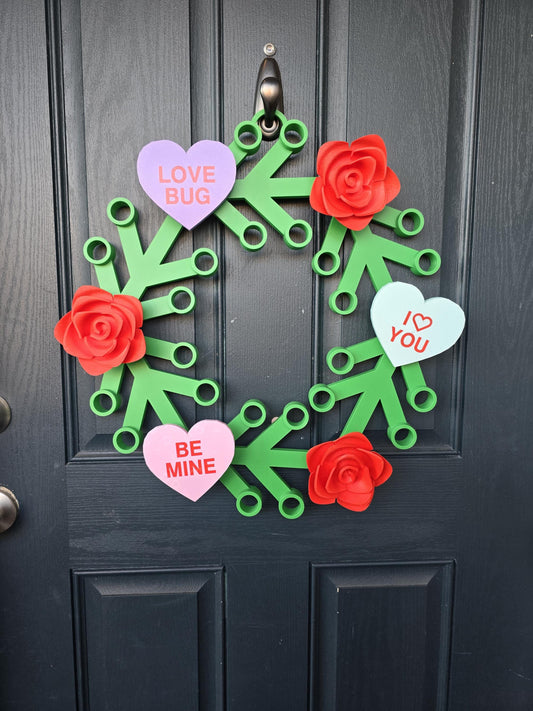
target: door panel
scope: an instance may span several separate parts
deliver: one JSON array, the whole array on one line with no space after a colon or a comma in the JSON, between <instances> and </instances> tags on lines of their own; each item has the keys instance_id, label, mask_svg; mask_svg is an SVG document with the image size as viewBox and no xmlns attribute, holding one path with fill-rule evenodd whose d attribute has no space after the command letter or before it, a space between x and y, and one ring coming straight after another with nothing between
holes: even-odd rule
<instances>
[{"instance_id":1,"label":"door panel","mask_svg":"<svg viewBox=\"0 0 533 711\"><path fill-rule=\"evenodd\" d=\"M453 563L350 566L313 566L313 641L314 698L317 709L348 709L356 698L361 708L406 709L421 708L446 709L446 693L449 670L449 649L452 613Z\"/></svg>"},{"instance_id":2,"label":"door panel","mask_svg":"<svg viewBox=\"0 0 533 711\"><path fill-rule=\"evenodd\" d=\"M176 708L176 699L188 710L220 709L223 692L223 659L222 636L223 628L222 571L218 569L174 571L132 571L117 573L75 573L74 589L79 702L81 708L116 709Z\"/></svg>"},{"instance_id":3,"label":"door panel","mask_svg":"<svg viewBox=\"0 0 533 711\"><path fill-rule=\"evenodd\" d=\"M451 688L452 708L527 708L532 702L533 619L528 607L533 587L533 570L531 564L532 520L531 516L533 443L530 426L532 381L529 369L533 327L527 307L531 304L531 157L532 115L531 70L523 70L531 54L532 4L520 2L508 7L506 3L487 3L484 10L482 82L480 87L479 122L469 294L469 310L479 315L469 321L463 439L464 481L464 513L460 518L461 563L462 573L458 578L455 650L454 682ZM480 681L477 690L471 682L472 674Z\"/></svg>"},{"instance_id":4,"label":"door panel","mask_svg":"<svg viewBox=\"0 0 533 711\"><path fill-rule=\"evenodd\" d=\"M42 2L10 3L2 7L1 52L2 79L1 102L3 140L0 165L2 264L0 295L2 304L0 389L12 410L11 425L1 434L0 467L3 484L14 492L22 506L15 526L2 535L2 587L0 599L1 706L10 709L73 707L73 661L69 639L71 635L68 548L60 364L50 353L49 333L56 317L54 192L50 150L50 119L48 95L46 25Z\"/></svg>"},{"instance_id":5,"label":"door panel","mask_svg":"<svg viewBox=\"0 0 533 711\"><path fill-rule=\"evenodd\" d=\"M288 561L283 554L287 537L273 532L272 537L280 541L277 555L268 560L260 560L248 554L248 562L234 561L226 568L227 592L226 611L228 623L226 629L227 661L227 708L248 708L289 707L304 708L308 698L308 676L309 596L308 590L309 564L303 559Z\"/></svg>"},{"instance_id":6,"label":"door panel","mask_svg":"<svg viewBox=\"0 0 533 711\"><path fill-rule=\"evenodd\" d=\"M291 45L292 26L302 25L335 55L319 66L315 82L315 40L294 45L284 80L288 117L304 118L312 138L284 175L313 175L317 145L325 140L377 132L386 139L391 164L411 166L402 177L401 207L414 206L423 211L429 229L410 241L416 249L434 248L442 255L441 271L420 285L427 297L442 293L463 302L466 289L465 257L469 249L468 217L469 183L471 177L473 102L477 64L476 46L480 11L476 4L413 5L399 24L385 9L336 1L318 14L313 3L298 3L269 26L281 47ZM261 45L262 28L252 27L242 36L251 8L250 4L226 3L220 16L204 7L201 24L188 15L188 6L157 4L157 11L147 13L142 2L117 9L114 4L82 2L78 13L69 2L63 12L64 46L55 50L68 55L70 78L65 90L68 111L64 128L73 172L80 180L69 181L69 204L85 196L85 220L71 225L70 269L77 285L92 279L89 267L78 255L88 234L116 240L116 232L105 216L105 207L111 198L123 195L142 208L138 227L147 245L162 221L160 209L146 203L142 188L131 179L138 150L149 141L166 135L185 145L208 136L230 141L235 125L250 115L257 65L244 66L238 82L234 82L234 69L245 51L252 57ZM179 257L202 245L224 251L224 278L194 285L200 303L194 315L179 318L180 335L206 347L195 373L197 377L214 377L220 382L227 397L215 409L217 417L232 417L249 396L265 400L276 411L281 411L287 397L305 402L310 384L328 379L324 356L332 346L347 345L372 335L370 323L360 315L367 310L375 291L365 279L360 287L358 311L342 319L333 319L326 301L339 282L335 277L318 283L309 269L308 253L288 252L273 237L259 255L242 251L235 238L215 221L180 239ZM409 415L419 432L418 451L457 452L462 381L460 347L423 366L440 399L437 412ZM120 427L120 417L95 418L85 404L94 390L91 379L71 377L68 398L76 403L78 426L69 438L77 444L72 453L99 451L114 454L111 443L100 437ZM354 404L349 400L317 422L322 440L340 430ZM385 420L377 413L370 426L382 448L397 453L382 436ZM185 417L192 420L211 415L209 410L183 403ZM438 42L419 43L426 26L438 27ZM393 279L415 280L407 269L389 264ZM372 46L386 18L388 45ZM377 105L360 95L358 77L362 76ZM258 368L257 352L271 357L270 373ZM309 219L309 209L299 203L290 207L292 215ZM335 46L344 31L346 45L343 57ZM186 32L190 22L203 27L199 36ZM170 323L157 331L164 337L176 326ZM272 302L278 294L284 298L277 309ZM128 164L123 157L125 146L131 147ZM400 69L391 86L391 67ZM338 74L351 78L339 86ZM406 33L406 26L416 27L417 32Z\"/></svg>"},{"instance_id":7,"label":"door panel","mask_svg":"<svg viewBox=\"0 0 533 711\"><path fill-rule=\"evenodd\" d=\"M531 506L528 355L531 345L529 255L531 224L531 95L526 68L532 18L531 3L488 0L405 2L400 13L390 0L347 0L258 3L241 0L154 1L48 0L43 4L6 2L3 27L2 121L6 135L1 177L6 266L0 289L4 305L0 392L13 406L13 423L1 436L2 481L22 500L21 518L3 537L6 572L0 607L1 706L3 710L155 708L242 711L253 709L419 711L526 710L533 705L529 551ZM100 236L118 246L118 233L105 214L109 200L121 196L134 202L145 249L164 219L137 182L135 163L140 148L150 141L167 137L185 146L204 138L231 142L236 123L252 117L257 69L267 40L277 45L288 118L302 119L309 129L307 146L280 169L280 176L313 176L318 147L326 140L351 140L368 133L382 134L403 189L393 205L423 211L426 229L408 241L413 249L436 249L443 259L439 273L423 279L389 262L392 278L416 284L427 297L439 294L460 303L467 313L467 331L455 349L422 364L426 380L439 396L435 412L407 414L420 435L413 449L399 452L387 439L385 418L377 411L367 430L373 445L392 462L394 473L365 513L307 503L303 517L287 521L267 491L258 517L242 518L227 490L217 485L196 505L167 489L149 473L139 452L123 456L113 449L112 434L122 423L122 414L94 417L88 401L99 384L56 347L51 331L80 285L97 282L82 250L87 237ZM168 259L182 259L201 246L213 249L221 260L218 275L189 283L196 296L195 312L147 324L147 334L196 344L200 355L192 377L216 379L223 397L209 408L181 398L178 408L189 426L204 418L232 419L249 397L264 400L270 422L291 399L306 403L311 384L333 381L324 361L329 348L354 344L372 336L368 312L375 291L365 275L358 290L358 310L345 317L336 316L326 305L340 277L318 278L309 266L328 225L303 199L284 204L294 217L312 221L315 241L304 250L290 250L272 229L261 252L246 252L215 217L181 235ZM352 397L283 441L299 449L337 437L354 405ZM306 493L306 471L286 470L285 481ZM346 265L353 247L346 240L341 257ZM399 241L388 229L374 226L375 233ZM118 273L124 282L128 272L119 254ZM166 286L151 289L149 297L168 293ZM151 412L145 428L159 424Z\"/></svg>"}]
</instances>

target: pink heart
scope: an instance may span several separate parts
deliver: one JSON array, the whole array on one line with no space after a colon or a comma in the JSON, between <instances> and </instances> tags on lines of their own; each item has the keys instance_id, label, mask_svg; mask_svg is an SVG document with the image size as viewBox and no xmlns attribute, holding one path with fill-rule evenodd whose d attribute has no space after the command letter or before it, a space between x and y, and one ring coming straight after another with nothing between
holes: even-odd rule
<instances>
[{"instance_id":1,"label":"pink heart","mask_svg":"<svg viewBox=\"0 0 533 711\"><path fill-rule=\"evenodd\" d=\"M235 159L231 151L225 144L215 141L205 140L197 142L187 152L178 144L168 140L158 140L145 145L140 151L137 161L137 172L141 186L151 199L168 214L189 230L198 224L214 211L229 194L235 182L236 170Z\"/></svg>"},{"instance_id":2,"label":"pink heart","mask_svg":"<svg viewBox=\"0 0 533 711\"><path fill-rule=\"evenodd\" d=\"M227 425L217 420L204 420L195 424L188 432L180 427L169 424L156 427L147 434L143 446L144 459L148 467L155 476L171 488L193 501L197 501L203 495L218 481L230 465L234 455L235 445L233 434Z\"/></svg>"}]
</instances>

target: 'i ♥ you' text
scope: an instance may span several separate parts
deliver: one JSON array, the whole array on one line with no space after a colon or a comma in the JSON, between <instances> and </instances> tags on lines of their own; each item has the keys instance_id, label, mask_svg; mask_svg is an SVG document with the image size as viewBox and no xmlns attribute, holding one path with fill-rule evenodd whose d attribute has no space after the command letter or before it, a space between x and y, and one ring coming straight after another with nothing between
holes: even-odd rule
<instances>
[{"instance_id":1,"label":"'i \u2665 you' text","mask_svg":"<svg viewBox=\"0 0 533 711\"><path fill-rule=\"evenodd\" d=\"M409 323L411 320L412 327L416 333L391 325L391 335L390 342L393 343L398 339L400 345L404 348L413 348L416 353L421 354L425 351L429 343L429 339L419 336L417 332L431 327L433 320L431 317L427 317L420 313L414 313L410 310L405 317L401 325L409 329Z\"/></svg>"},{"instance_id":2,"label":"'i \u2665 you' text","mask_svg":"<svg viewBox=\"0 0 533 711\"><path fill-rule=\"evenodd\" d=\"M391 282L380 289L374 298L371 308L371 321L377 337L385 353L393 365L397 367L429 358L448 349L457 341L463 330L465 323L465 314L459 305L445 298L435 297L425 300L423 295L415 286L401 282Z\"/></svg>"}]
</instances>

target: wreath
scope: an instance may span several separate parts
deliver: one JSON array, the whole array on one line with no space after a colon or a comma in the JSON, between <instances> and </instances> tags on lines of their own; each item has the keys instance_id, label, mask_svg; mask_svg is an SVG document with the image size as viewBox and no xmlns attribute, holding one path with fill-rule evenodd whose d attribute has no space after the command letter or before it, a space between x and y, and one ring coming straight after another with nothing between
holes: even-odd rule
<instances>
[{"instance_id":1,"label":"wreath","mask_svg":"<svg viewBox=\"0 0 533 711\"><path fill-rule=\"evenodd\" d=\"M321 146L317 156L317 177L276 177L283 165L303 148L309 136L305 124L276 113L280 126L279 137L243 177L235 177L239 168L251 164L262 143L262 110L250 120L237 125L230 146L214 141L201 141L186 151L172 141L155 141L142 148L137 161L138 177L145 192L168 214L145 251L138 233L136 207L126 198L116 198L106 207L109 220L116 226L129 278L121 285L115 264L117 250L103 237L91 237L83 247L84 256L94 268L99 286L80 286L72 300L72 309L58 321L53 335L88 374L101 377L100 387L90 397L90 408L97 417L123 411L122 426L113 433L113 445L122 455L132 453L142 445L146 464L161 481L195 501L218 481L235 497L237 510L244 516L256 516L264 505L261 488L248 482L241 472L243 467L277 500L280 513L288 519L299 518L306 507L302 492L288 485L281 474L286 469L308 470L308 496L315 505L336 503L353 511L364 511L371 503L375 489L391 477L392 465L374 449L364 432L376 408L381 408L387 422L387 436L397 449L410 449L418 436L405 417L403 401L417 413L433 410L438 398L425 381L419 362L453 345L464 325L464 316L457 304L441 298L425 300L416 287L392 280L386 261L398 263L420 278L436 273L440 266L440 256L432 249L419 250L372 232L372 222L390 229L398 238L411 238L423 230L424 218L418 209L398 210L388 204L400 192L400 181L388 164L385 144L378 135L367 135L350 143L333 140ZM313 209L331 218L318 252L312 257L312 270L323 278L340 273L337 289L329 297L329 308L340 317L356 310L359 280L366 271L377 293L370 312L376 338L330 350L326 358L328 368L340 379L330 384L315 383L308 392L308 405L292 401L268 425L265 404L250 398L227 424L204 419L189 430L173 398L193 398L198 405L211 405L220 397L219 385L212 379L197 379L185 373L197 362L198 349L189 342L171 342L143 334L144 322L172 314L187 314L195 308L195 293L181 282L217 273L218 257L211 249L197 249L187 258L166 259L182 233L212 215L218 218L249 252L262 249L268 237L264 222L247 219L238 206L247 202L282 238L289 249L304 249L313 237L310 223L293 219L279 203L297 198L308 199ZM306 449L287 448L280 444L289 433L309 426L310 409L319 414L332 410L341 399L356 398L338 439ZM162 424L142 436L148 405ZM148 288L171 284L167 295L145 298ZM158 369L150 358L167 360L175 372ZM348 239L352 247L342 268L340 250ZM367 370L352 372L357 363L375 361ZM125 371L130 373L131 388L124 388ZM393 375L399 369L406 392ZM248 432L247 445L238 442Z\"/></svg>"}]
</instances>

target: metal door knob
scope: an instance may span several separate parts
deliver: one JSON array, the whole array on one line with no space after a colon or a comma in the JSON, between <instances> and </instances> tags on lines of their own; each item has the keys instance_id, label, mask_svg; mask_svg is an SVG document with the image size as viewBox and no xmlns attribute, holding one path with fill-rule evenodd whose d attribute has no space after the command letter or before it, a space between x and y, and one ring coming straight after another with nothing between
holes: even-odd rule
<instances>
[{"instance_id":1,"label":"metal door knob","mask_svg":"<svg viewBox=\"0 0 533 711\"><path fill-rule=\"evenodd\" d=\"M0 433L4 431L9 425L11 420L11 409L7 401L0 395Z\"/></svg>"},{"instance_id":2,"label":"metal door knob","mask_svg":"<svg viewBox=\"0 0 533 711\"><path fill-rule=\"evenodd\" d=\"M8 489L0 485L0 533L2 533L11 527L18 515L19 511L19 504L14 494Z\"/></svg>"}]
</instances>

